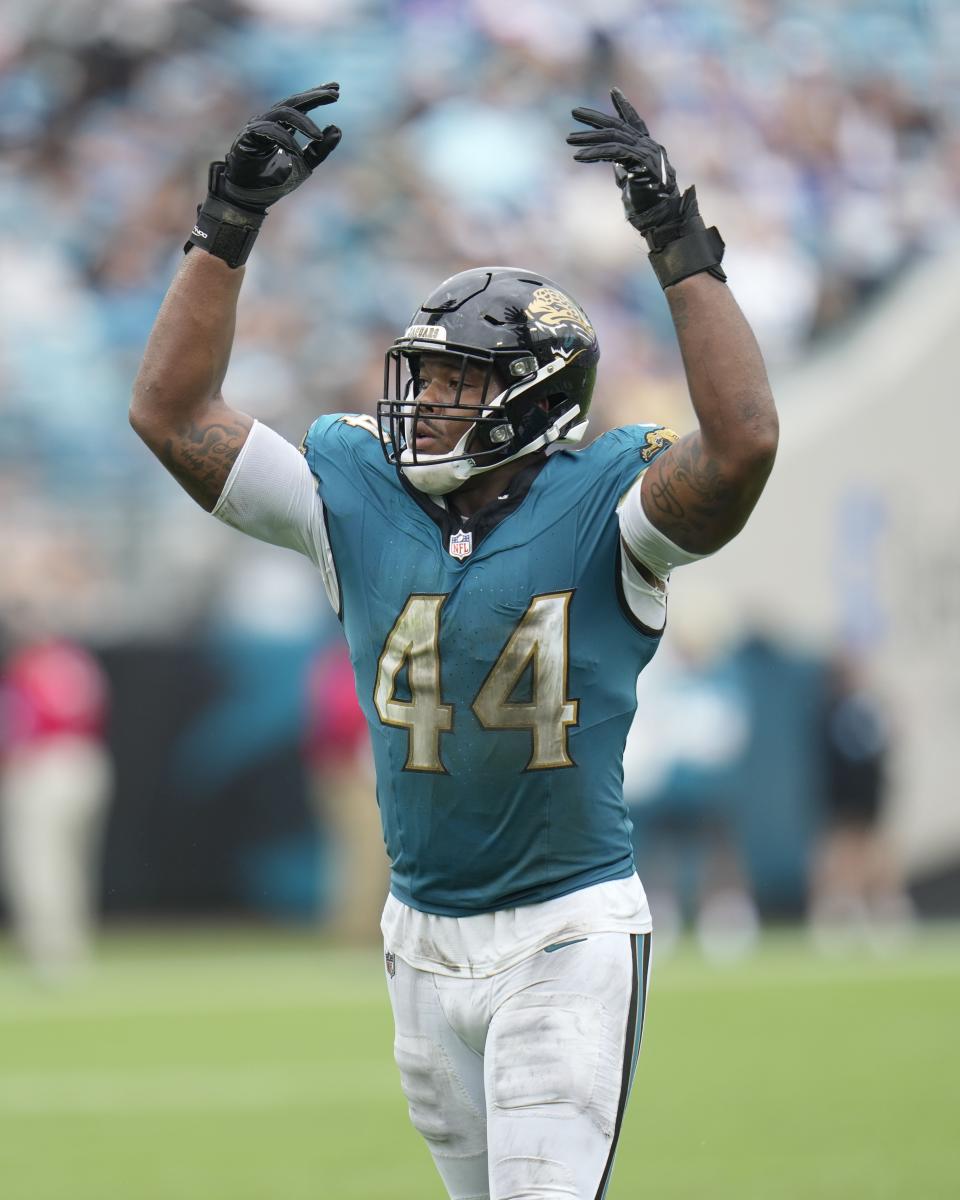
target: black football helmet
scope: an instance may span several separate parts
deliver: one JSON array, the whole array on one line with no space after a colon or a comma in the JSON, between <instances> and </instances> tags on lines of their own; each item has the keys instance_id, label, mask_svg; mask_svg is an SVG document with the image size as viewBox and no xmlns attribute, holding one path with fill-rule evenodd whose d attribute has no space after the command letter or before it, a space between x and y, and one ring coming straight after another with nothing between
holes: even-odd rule
<instances>
[{"instance_id":1,"label":"black football helmet","mask_svg":"<svg viewBox=\"0 0 960 1200\"><path fill-rule=\"evenodd\" d=\"M585 313L570 295L540 274L511 267L485 267L464 271L443 282L424 303L386 353L384 397L378 404L381 438L386 459L417 489L436 496L451 492L472 476L487 471L556 442L577 443L585 432L599 355L595 333ZM419 366L422 355L450 356L460 373L453 415L445 416L431 409L429 421L452 420L464 426L463 434L447 454L417 454L414 431L421 416ZM463 405L460 399L466 374L471 367L485 371L479 404Z\"/></svg>"}]
</instances>

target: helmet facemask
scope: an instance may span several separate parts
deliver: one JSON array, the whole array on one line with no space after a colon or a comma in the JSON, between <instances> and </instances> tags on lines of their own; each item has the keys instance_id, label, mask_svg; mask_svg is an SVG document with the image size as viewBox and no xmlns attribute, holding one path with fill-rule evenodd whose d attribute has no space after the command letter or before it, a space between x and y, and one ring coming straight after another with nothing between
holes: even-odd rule
<instances>
[{"instance_id":1,"label":"helmet facemask","mask_svg":"<svg viewBox=\"0 0 960 1200\"><path fill-rule=\"evenodd\" d=\"M411 484L429 495L444 495L461 486L467 479L534 452L559 439L572 442L579 441L586 423L576 423L579 406L568 407L561 415L555 409L564 396L549 394L550 377L567 364L562 357L539 369L535 357L512 350L507 355L467 348L427 345L394 345L386 354L384 399L378 403L378 416L387 457ZM447 406L425 405L418 401L420 359L425 354L451 359L459 378L452 403ZM417 451L415 430L421 420L430 426L452 421L463 428L450 450L434 454ZM463 403L462 394L470 369L483 371L479 403Z\"/></svg>"}]
</instances>

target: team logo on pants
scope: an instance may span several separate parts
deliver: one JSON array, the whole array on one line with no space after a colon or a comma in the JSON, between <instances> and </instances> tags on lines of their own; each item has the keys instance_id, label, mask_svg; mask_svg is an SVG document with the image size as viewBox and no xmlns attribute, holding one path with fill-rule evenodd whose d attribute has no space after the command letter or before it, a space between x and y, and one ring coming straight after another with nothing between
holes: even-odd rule
<instances>
[{"instance_id":1,"label":"team logo on pants","mask_svg":"<svg viewBox=\"0 0 960 1200\"><path fill-rule=\"evenodd\" d=\"M387 972L390 978L394 978L396 971L396 957L394 953L387 951L385 954L385 963Z\"/></svg>"}]
</instances>

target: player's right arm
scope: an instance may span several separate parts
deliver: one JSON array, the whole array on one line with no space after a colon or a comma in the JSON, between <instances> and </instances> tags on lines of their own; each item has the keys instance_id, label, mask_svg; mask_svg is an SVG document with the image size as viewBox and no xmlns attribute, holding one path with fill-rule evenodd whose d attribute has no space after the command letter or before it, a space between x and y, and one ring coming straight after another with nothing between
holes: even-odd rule
<instances>
[{"instance_id":1,"label":"player's right arm","mask_svg":"<svg viewBox=\"0 0 960 1200\"><path fill-rule=\"evenodd\" d=\"M221 393L234 335L237 302L244 272L205 252L188 253L172 283L155 322L134 387L129 419L136 432L190 496L211 512L253 424L252 417L228 406Z\"/></svg>"},{"instance_id":2,"label":"player's right arm","mask_svg":"<svg viewBox=\"0 0 960 1200\"><path fill-rule=\"evenodd\" d=\"M206 510L212 512L255 422L251 417L228 406L221 393L234 337L237 304L246 260L269 207L299 186L339 143L341 130L332 125L320 130L305 113L338 100L339 86L333 82L292 96L247 123L222 162L211 163L208 194L188 240L189 253L176 275L155 322L134 388L130 419L134 429L189 494Z\"/></svg>"}]
</instances>

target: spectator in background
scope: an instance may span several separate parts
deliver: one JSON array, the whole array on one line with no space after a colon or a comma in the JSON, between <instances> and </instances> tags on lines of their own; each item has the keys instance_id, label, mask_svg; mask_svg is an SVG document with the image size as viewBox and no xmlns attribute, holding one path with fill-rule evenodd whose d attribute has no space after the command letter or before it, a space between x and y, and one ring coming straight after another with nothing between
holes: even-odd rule
<instances>
[{"instance_id":1,"label":"spectator in background","mask_svg":"<svg viewBox=\"0 0 960 1200\"><path fill-rule=\"evenodd\" d=\"M43 980L58 981L82 963L89 953L93 928L101 830L111 788L112 768L104 741L109 689L100 666L88 651L60 637L21 639L11 650L0 677L0 841L4 895L17 941L33 969Z\"/></svg>"},{"instance_id":2,"label":"spectator in background","mask_svg":"<svg viewBox=\"0 0 960 1200\"><path fill-rule=\"evenodd\" d=\"M891 743L890 722L878 697L867 687L856 664L848 656L837 655L829 667L822 730L824 780L823 835L815 857L811 878L810 918L814 938L821 950L840 951L864 938L880 951L907 928L912 912L900 870L882 829Z\"/></svg>"},{"instance_id":3,"label":"spectator in background","mask_svg":"<svg viewBox=\"0 0 960 1200\"><path fill-rule=\"evenodd\" d=\"M638 683L638 706L624 753L624 793L634 825L637 858L647 884L652 913L657 925L658 953L672 947L687 922L693 924L702 953L713 962L731 962L753 951L760 933L759 918L740 851L735 824L733 779L749 737L749 699L728 660L703 638L705 631L688 626L664 649Z\"/></svg>"},{"instance_id":4,"label":"spectator in background","mask_svg":"<svg viewBox=\"0 0 960 1200\"><path fill-rule=\"evenodd\" d=\"M350 943L380 943L380 917L388 887L388 866L376 803L373 764L366 722L357 700L352 667L345 645L339 644L323 652L312 666L308 681L308 725L304 749L311 782L311 796L317 821L333 842L333 901L329 925L335 936Z\"/></svg>"}]
</instances>

